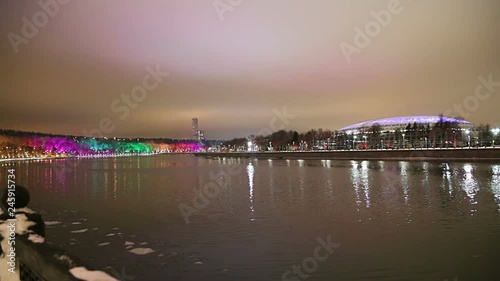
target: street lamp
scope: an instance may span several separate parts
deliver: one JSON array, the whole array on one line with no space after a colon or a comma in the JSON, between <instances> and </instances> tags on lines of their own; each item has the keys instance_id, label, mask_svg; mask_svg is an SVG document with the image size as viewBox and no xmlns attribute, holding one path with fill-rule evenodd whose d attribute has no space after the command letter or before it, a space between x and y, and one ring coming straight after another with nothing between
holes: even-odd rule
<instances>
[{"instance_id":1,"label":"street lamp","mask_svg":"<svg viewBox=\"0 0 500 281\"><path fill-rule=\"evenodd\" d=\"M491 130L494 136L493 141L493 147L495 147L495 141L497 136L500 132L500 128L495 128Z\"/></svg>"},{"instance_id":2,"label":"street lamp","mask_svg":"<svg viewBox=\"0 0 500 281\"><path fill-rule=\"evenodd\" d=\"M468 140L468 146L470 149L471 144L470 135L470 130L467 129L465 132L467 134Z\"/></svg>"},{"instance_id":3,"label":"street lamp","mask_svg":"<svg viewBox=\"0 0 500 281\"><path fill-rule=\"evenodd\" d=\"M403 140L403 148L405 148L405 133L402 134Z\"/></svg>"},{"instance_id":4,"label":"street lamp","mask_svg":"<svg viewBox=\"0 0 500 281\"><path fill-rule=\"evenodd\" d=\"M335 133L335 150L338 150L339 148L339 134L337 133Z\"/></svg>"}]
</instances>

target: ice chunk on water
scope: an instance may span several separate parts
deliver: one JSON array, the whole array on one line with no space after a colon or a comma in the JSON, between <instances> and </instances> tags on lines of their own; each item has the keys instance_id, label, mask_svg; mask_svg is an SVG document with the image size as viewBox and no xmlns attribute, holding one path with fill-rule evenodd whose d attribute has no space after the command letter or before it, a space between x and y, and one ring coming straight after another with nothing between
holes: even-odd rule
<instances>
[{"instance_id":1,"label":"ice chunk on water","mask_svg":"<svg viewBox=\"0 0 500 281\"><path fill-rule=\"evenodd\" d=\"M70 232L72 233L83 233L87 231L88 231L87 227L86 229L77 230L73 231Z\"/></svg>"},{"instance_id":2,"label":"ice chunk on water","mask_svg":"<svg viewBox=\"0 0 500 281\"><path fill-rule=\"evenodd\" d=\"M128 252L139 255L144 255L149 254L155 252L155 251L150 248L136 248L131 250Z\"/></svg>"}]
</instances>

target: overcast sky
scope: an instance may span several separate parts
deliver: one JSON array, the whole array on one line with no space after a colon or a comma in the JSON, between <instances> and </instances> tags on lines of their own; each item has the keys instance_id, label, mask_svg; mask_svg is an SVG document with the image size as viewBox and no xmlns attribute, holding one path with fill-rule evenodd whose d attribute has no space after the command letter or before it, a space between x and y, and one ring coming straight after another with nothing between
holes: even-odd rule
<instances>
[{"instance_id":1,"label":"overcast sky","mask_svg":"<svg viewBox=\"0 0 500 281\"><path fill-rule=\"evenodd\" d=\"M387 24L374 32L370 42L351 55L349 63L340 47L342 42L355 46L356 27L364 30L374 18L371 12L386 10L390 1L326 0L309 1L297 0L247 0L223 13L215 10L212 0L145 0L71 1L57 8L44 26L39 1L4 0L0 2L1 39L0 128L81 135L84 130L98 129L101 120L108 117L115 128L106 136L191 137L191 117L198 117L200 126L208 138L229 138L254 134L270 126L274 109L282 110L286 106L288 113L296 116L286 125L286 129L304 131L313 128L337 129L369 119L407 115L434 115L452 110L454 105L473 101L479 75L500 82L500 1L472 1L468 0L420 1L401 0L400 5ZM120 96L130 94L134 87L142 85L148 66L169 73L127 116L112 109L111 105L123 106ZM500 86L496 85L489 99L478 100L477 110L468 105L467 119L473 122L500 125ZM36 32L27 33L23 17L33 24L33 15L41 25ZM220 0L219 4L237 1ZM480 90L486 95L487 86Z\"/></svg>"}]
</instances>

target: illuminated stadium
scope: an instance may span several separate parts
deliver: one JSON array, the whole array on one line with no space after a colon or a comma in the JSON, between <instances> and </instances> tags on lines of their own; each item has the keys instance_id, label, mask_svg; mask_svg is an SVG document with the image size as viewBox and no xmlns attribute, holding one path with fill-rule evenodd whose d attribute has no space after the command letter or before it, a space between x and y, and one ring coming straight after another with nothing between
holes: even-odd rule
<instances>
[{"instance_id":1,"label":"illuminated stadium","mask_svg":"<svg viewBox=\"0 0 500 281\"><path fill-rule=\"evenodd\" d=\"M471 141L475 139L474 124L468 121L462 119L442 116L404 116L400 117L385 118L366 121L348 126L340 129L335 140L335 146L342 149L345 148L381 148L444 147L453 147L471 145ZM436 124L442 123L437 130L434 130Z\"/></svg>"},{"instance_id":2,"label":"illuminated stadium","mask_svg":"<svg viewBox=\"0 0 500 281\"><path fill-rule=\"evenodd\" d=\"M473 127L472 123L466 120L449 117L431 116L407 116L403 117L399 117L385 118L373 120L366 121L348 126L339 130L348 133L348 134L361 132L370 130L374 125L380 125L380 132L393 131L399 129L404 130L408 124L414 124L414 123L432 126L440 121L445 122L453 123L464 129Z\"/></svg>"}]
</instances>

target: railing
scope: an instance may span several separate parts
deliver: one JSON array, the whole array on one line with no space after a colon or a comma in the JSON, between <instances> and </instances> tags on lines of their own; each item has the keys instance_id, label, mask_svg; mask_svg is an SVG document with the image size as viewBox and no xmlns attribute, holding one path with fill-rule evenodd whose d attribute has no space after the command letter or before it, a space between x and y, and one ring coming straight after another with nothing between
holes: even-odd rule
<instances>
[{"instance_id":1,"label":"railing","mask_svg":"<svg viewBox=\"0 0 500 281\"><path fill-rule=\"evenodd\" d=\"M81 280L74 277L69 271L72 268L80 264L72 257L71 257L64 251L47 243L34 243L28 240L26 236L16 236L16 254L19 267L20 281L74 281Z\"/></svg>"},{"instance_id":2,"label":"railing","mask_svg":"<svg viewBox=\"0 0 500 281\"><path fill-rule=\"evenodd\" d=\"M85 275L92 274L80 261L70 255L65 251L47 242L41 237L45 235L43 222L41 216L31 212L26 213L24 209L29 204L30 198L29 191L23 186L11 184L9 188L0 192L0 213L2 226L10 225L7 227L3 227L0 233L2 240L7 238L14 239L15 244L8 243L11 247L5 247L2 242L4 256L0 260L3 268L8 264L8 270L0 270L0 280L5 281L13 280L30 281L77 281ZM25 225L31 225L30 233L22 232L16 226L16 221ZM117 280L102 272L97 273L106 280ZM11 205L15 201L17 211L7 212L14 207ZM14 214L24 214L24 218L16 216L16 220L13 221ZM5 233L7 228L10 233ZM36 239L31 240L29 236ZM73 271L74 267L78 270Z\"/></svg>"}]
</instances>

